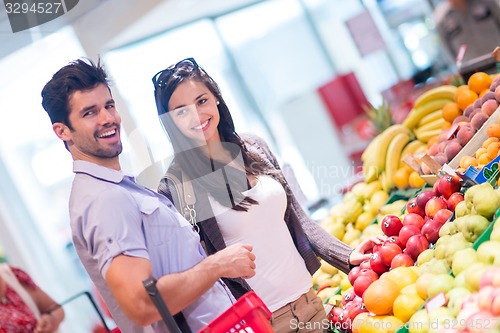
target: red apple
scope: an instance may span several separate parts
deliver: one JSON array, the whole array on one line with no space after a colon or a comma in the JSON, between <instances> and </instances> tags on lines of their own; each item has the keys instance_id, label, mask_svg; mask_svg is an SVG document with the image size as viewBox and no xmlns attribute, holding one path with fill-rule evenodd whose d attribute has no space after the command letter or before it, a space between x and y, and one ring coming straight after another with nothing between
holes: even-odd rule
<instances>
[{"instance_id":1,"label":"red apple","mask_svg":"<svg viewBox=\"0 0 500 333\"><path fill-rule=\"evenodd\" d=\"M450 218L453 214L454 213L450 210L446 208L444 209L442 209L438 210L432 219L441 223L442 224L446 223Z\"/></svg>"},{"instance_id":2,"label":"red apple","mask_svg":"<svg viewBox=\"0 0 500 333\"><path fill-rule=\"evenodd\" d=\"M403 266L407 267L414 266L414 260L408 255L404 253L402 253L397 255L393 258L393 259L391 263L391 269L393 269L397 267Z\"/></svg>"},{"instance_id":3,"label":"red apple","mask_svg":"<svg viewBox=\"0 0 500 333\"><path fill-rule=\"evenodd\" d=\"M464 200L464 195L460 192L454 192L447 200L447 208L452 211L455 211L455 209L458 203Z\"/></svg>"},{"instance_id":4,"label":"red apple","mask_svg":"<svg viewBox=\"0 0 500 333\"><path fill-rule=\"evenodd\" d=\"M436 196L436 193L432 190L424 190L419 193L416 198L416 202L419 208L425 212L425 207L428 201Z\"/></svg>"},{"instance_id":5,"label":"red apple","mask_svg":"<svg viewBox=\"0 0 500 333\"><path fill-rule=\"evenodd\" d=\"M357 303L352 307L348 310L348 316L352 323L354 320L358 314L365 312L368 312L363 302L358 302L360 303Z\"/></svg>"},{"instance_id":6,"label":"red apple","mask_svg":"<svg viewBox=\"0 0 500 333\"><path fill-rule=\"evenodd\" d=\"M367 276L374 281L378 279L379 277L377 273L370 268L371 269L361 269L358 274L358 277L363 276Z\"/></svg>"},{"instance_id":7,"label":"red apple","mask_svg":"<svg viewBox=\"0 0 500 333\"><path fill-rule=\"evenodd\" d=\"M425 212L427 217L433 218L436 213L441 209L447 209L447 204L445 200L441 197L435 197L430 199L427 203L425 207Z\"/></svg>"},{"instance_id":8,"label":"red apple","mask_svg":"<svg viewBox=\"0 0 500 333\"><path fill-rule=\"evenodd\" d=\"M328 315L328 319L332 322L335 327L337 327L336 324L340 322L340 320L339 318L342 312L342 308L340 307L334 306L330 311Z\"/></svg>"},{"instance_id":9,"label":"red apple","mask_svg":"<svg viewBox=\"0 0 500 333\"><path fill-rule=\"evenodd\" d=\"M407 202L406 209L407 213L414 213L424 217L425 213L424 209L422 209L418 206L417 202L417 198L416 197L411 199Z\"/></svg>"},{"instance_id":10,"label":"red apple","mask_svg":"<svg viewBox=\"0 0 500 333\"><path fill-rule=\"evenodd\" d=\"M356 295L354 289L355 288L349 288L344 294L341 301L343 306L344 306L348 303L352 301Z\"/></svg>"},{"instance_id":11,"label":"red apple","mask_svg":"<svg viewBox=\"0 0 500 333\"><path fill-rule=\"evenodd\" d=\"M440 194L446 199L447 199L454 193L459 192L461 185L460 179L457 177L449 175L446 175L441 178L437 181L438 186L437 186Z\"/></svg>"},{"instance_id":12,"label":"red apple","mask_svg":"<svg viewBox=\"0 0 500 333\"><path fill-rule=\"evenodd\" d=\"M354 291L357 296L362 297L363 293L374 280L372 280L372 278L367 275L363 276L359 276L355 281L353 287Z\"/></svg>"},{"instance_id":13,"label":"red apple","mask_svg":"<svg viewBox=\"0 0 500 333\"><path fill-rule=\"evenodd\" d=\"M433 186L433 190L432 188L433 192L434 190L435 196L440 196L441 194L439 190L439 182L436 182Z\"/></svg>"},{"instance_id":14,"label":"red apple","mask_svg":"<svg viewBox=\"0 0 500 333\"><path fill-rule=\"evenodd\" d=\"M429 248L429 243L425 236L418 234L419 235L414 235L409 238L406 244L405 254L409 255L413 260L417 260L419 254L425 250Z\"/></svg>"},{"instance_id":15,"label":"red apple","mask_svg":"<svg viewBox=\"0 0 500 333\"><path fill-rule=\"evenodd\" d=\"M362 269L371 269L370 262L369 258L368 260L367 258L366 260L364 260L360 263L359 267Z\"/></svg>"},{"instance_id":16,"label":"red apple","mask_svg":"<svg viewBox=\"0 0 500 333\"><path fill-rule=\"evenodd\" d=\"M387 266L391 266L392 261L395 256L402 253L402 249L396 244L392 243L383 244L379 252L380 255L382 260L382 263Z\"/></svg>"},{"instance_id":17,"label":"red apple","mask_svg":"<svg viewBox=\"0 0 500 333\"><path fill-rule=\"evenodd\" d=\"M403 251L405 247L399 239L399 236L392 236L387 238L386 238L383 243L384 244L388 243L392 243L397 244Z\"/></svg>"},{"instance_id":18,"label":"red apple","mask_svg":"<svg viewBox=\"0 0 500 333\"><path fill-rule=\"evenodd\" d=\"M359 266L355 266L349 271L348 275L348 279L351 285L352 286L353 286L355 281L358 276L359 272L361 271L361 267Z\"/></svg>"},{"instance_id":19,"label":"red apple","mask_svg":"<svg viewBox=\"0 0 500 333\"><path fill-rule=\"evenodd\" d=\"M399 217L395 215L387 215L382 219L381 224L381 229L384 233L385 235L390 236L394 236L399 234L399 232L403 225Z\"/></svg>"},{"instance_id":20,"label":"red apple","mask_svg":"<svg viewBox=\"0 0 500 333\"><path fill-rule=\"evenodd\" d=\"M421 229L425 222L424 218L418 214L413 213L409 213L404 216L402 221L403 225L413 225Z\"/></svg>"},{"instance_id":21,"label":"red apple","mask_svg":"<svg viewBox=\"0 0 500 333\"><path fill-rule=\"evenodd\" d=\"M382 262L382 259L378 251L377 253L373 253L370 257L370 263L371 269L380 275L389 270L389 267Z\"/></svg>"},{"instance_id":22,"label":"red apple","mask_svg":"<svg viewBox=\"0 0 500 333\"><path fill-rule=\"evenodd\" d=\"M439 231L443 225L444 224L439 221L433 219L429 219L424 225L421 230L421 234L426 238L429 243L433 243L433 244L438 240L439 236Z\"/></svg>"},{"instance_id":23,"label":"red apple","mask_svg":"<svg viewBox=\"0 0 500 333\"><path fill-rule=\"evenodd\" d=\"M405 225L400 231L399 236L399 240L404 247L406 248L408 239L412 236L415 235L419 235L421 232L420 228L419 228L414 225Z\"/></svg>"}]
</instances>

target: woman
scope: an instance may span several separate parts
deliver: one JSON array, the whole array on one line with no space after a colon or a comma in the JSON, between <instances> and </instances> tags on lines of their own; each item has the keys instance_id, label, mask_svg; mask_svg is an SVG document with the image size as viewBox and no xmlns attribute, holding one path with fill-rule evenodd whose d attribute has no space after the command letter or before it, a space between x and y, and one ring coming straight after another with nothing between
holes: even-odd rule
<instances>
[{"instance_id":1,"label":"woman","mask_svg":"<svg viewBox=\"0 0 500 333\"><path fill-rule=\"evenodd\" d=\"M311 276L320 266L318 256L345 272L369 256L365 252L381 239L375 238L365 241L355 250L331 236L316 223L302 210L285 179L275 157L262 139L254 135L237 135L232 118L216 83L192 58L188 58L156 74L153 78L157 108L160 119L172 143L175 155L167 176L160 183L158 191L169 197L199 231L207 252L211 254L231 244L238 243L252 244L256 260L256 275L249 279L234 279L225 281L235 297L239 297L249 290L254 290L264 301L273 313L272 324L276 332L294 332L305 323L315 323L315 331L325 331L326 316L322 303L311 287ZM185 199L187 203L178 205Z\"/></svg>"},{"instance_id":2,"label":"woman","mask_svg":"<svg viewBox=\"0 0 500 333\"><path fill-rule=\"evenodd\" d=\"M8 333L12 332L21 333L49 333L56 332L60 324L64 318L64 311L56 302L35 284L28 274L20 269L12 267L6 264L0 264L0 333Z\"/></svg>"}]
</instances>

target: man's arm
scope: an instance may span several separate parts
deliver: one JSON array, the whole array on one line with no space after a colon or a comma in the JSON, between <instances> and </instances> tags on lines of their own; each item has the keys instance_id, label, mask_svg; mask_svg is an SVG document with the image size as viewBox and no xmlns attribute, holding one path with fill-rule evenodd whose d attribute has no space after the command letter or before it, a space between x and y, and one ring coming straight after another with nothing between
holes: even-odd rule
<instances>
[{"instance_id":1,"label":"man's arm","mask_svg":"<svg viewBox=\"0 0 500 333\"><path fill-rule=\"evenodd\" d=\"M157 286L171 313L175 314L181 311L204 293L222 277L234 278L239 277L249 278L255 275L255 256L252 252L252 246L235 244L208 257L192 268L183 272L165 275L158 279ZM142 326L148 325L162 319L146 291L142 282L152 275L152 268L149 260L143 258L120 255L113 259L106 274L106 281L121 308L130 320Z\"/></svg>"}]
</instances>

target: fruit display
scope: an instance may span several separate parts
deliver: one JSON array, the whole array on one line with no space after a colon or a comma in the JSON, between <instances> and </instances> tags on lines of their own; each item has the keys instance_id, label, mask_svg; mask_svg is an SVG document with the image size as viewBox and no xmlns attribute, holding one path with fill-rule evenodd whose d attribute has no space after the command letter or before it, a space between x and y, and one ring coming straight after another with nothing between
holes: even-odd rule
<instances>
[{"instance_id":1,"label":"fruit display","mask_svg":"<svg viewBox=\"0 0 500 333\"><path fill-rule=\"evenodd\" d=\"M500 332L500 223L495 223L500 216L500 190L498 186L498 157L500 153L500 77L478 72L470 77L466 85L458 86L445 85L429 89L417 98L408 116L399 124L391 125L373 139L362 155L364 180L355 185L344 196L343 200L331 209L330 216L320 223L327 231L354 247L367 237L383 233L385 241L371 249L369 258L346 274L327 268L316 274L314 285L328 309L332 332L461 332ZM422 176L433 171L426 168L424 156L429 156L441 166L448 164L448 168L434 174L436 180L430 185ZM466 177L465 173L470 166L487 171L488 179L480 184ZM411 187L418 189L406 198L395 195Z\"/></svg>"}]
</instances>

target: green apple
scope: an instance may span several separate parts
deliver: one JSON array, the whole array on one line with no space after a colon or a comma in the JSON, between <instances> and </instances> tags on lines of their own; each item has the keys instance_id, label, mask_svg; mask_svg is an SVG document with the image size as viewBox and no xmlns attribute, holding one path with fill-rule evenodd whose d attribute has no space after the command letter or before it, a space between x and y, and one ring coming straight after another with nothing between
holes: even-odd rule
<instances>
[{"instance_id":1,"label":"green apple","mask_svg":"<svg viewBox=\"0 0 500 333\"><path fill-rule=\"evenodd\" d=\"M463 234L465 239L470 242L474 242L487 228L490 222L487 218L481 215L475 215L471 214L460 218L457 224L457 229ZM495 199L496 201L496 194Z\"/></svg>"},{"instance_id":2,"label":"green apple","mask_svg":"<svg viewBox=\"0 0 500 333\"><path fill-rule=\"evenodd\" d=\"M459 274L472 264L478 261L477 251L470 247L458 251L453 255L452 270L455 277Z\"/></svg>"},{"instance_id":3,"label":"green apple","mask_svg":"<svg viewBox=\"0 0 500 333\"><path fill-rule=\"evenodd\" d=\"M421 309L414 313L411 317L408 322L408 329L409 333L428 333L430 321L429 316L426 309Z\"/></svg>"},{"instance_id":4,"label":"green apple","mask_svg":"<svg viewBox=\"0 0 500 333\"><path fill-rule=\"evenodd\" d=\"M455 217L458 218L469 214L470 211L469 210L465 201L462 201L458 203L455 208Z\"/></svg>"},{"instance_id":5,"label":"green apple","mask_svg":"<svg viewBox=\"0 0 500 333\"><path fill-rule=\"evenodd\" d=\"M456 286L454 288L449 291L446 295L446 297L448 301L447 306L453 316L456 317L460 311L463 299L468 295L472 292L471 291L464 287L460 287Z\"/></svg>"},{"instance_id":6,"label":"green apple","mask_svg":"<svg viewBox=\"0 0 500 333\"><path fill-rule=\"evenodd\" d=\"M477 255L478 261L484 263L488 265L493 265L495 261L495 259L498 263L497 257L500 258L500 241L494 241L490 240L480 244L477 250Z\"/></svg>"},{"instance_id":7,"label":"green apple","mask_svg":"<svg viewBox=\"0 0 500 333\"><path fill-rule=\"evenodd\" d=\"M440 273L433 277L428 286L428 297L431 298L435 296L441 292L444 292L445 294L454 287L454 279L451 275L447 274L444 274Z\"/></svg>"},{"instance_id":8,"label":"green apple","mask_svg":"<svg viewBox=\"0 0 500 333\"><path fill-rule=\"evenodd\" d=\"M484 272L489 266L482 262L476 262L463 271L465 275L465 280L466 286L470 291L474 292L479 290L480 280L480 279Z\"/></svg>"}]
</instances>

